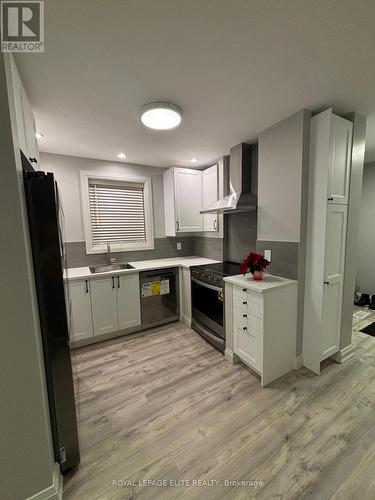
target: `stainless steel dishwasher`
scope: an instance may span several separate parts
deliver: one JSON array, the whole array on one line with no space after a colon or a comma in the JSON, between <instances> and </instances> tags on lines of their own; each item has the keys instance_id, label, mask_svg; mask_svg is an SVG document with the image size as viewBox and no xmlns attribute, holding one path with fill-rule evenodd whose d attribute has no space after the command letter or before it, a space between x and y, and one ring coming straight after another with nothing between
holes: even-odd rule
<instances>
[{"instance_id":1,"label":"stainless steel dishwasher","mask_svg":"<svg viewBox=\"0 0 375 500\"><path fill-rule=\"evenodd\" d=\"M178 268L172 268L170 269L163 269L141 272L139 273L140 283L141 309L142 325L150 326L155 326L170 322L179 320L179 272Z\"/></svg>"}]
</instances>

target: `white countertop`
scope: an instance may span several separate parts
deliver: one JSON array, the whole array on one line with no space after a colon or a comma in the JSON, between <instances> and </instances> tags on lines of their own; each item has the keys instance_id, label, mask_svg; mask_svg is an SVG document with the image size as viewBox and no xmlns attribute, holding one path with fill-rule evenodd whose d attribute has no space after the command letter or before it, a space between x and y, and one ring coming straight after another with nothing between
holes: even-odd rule
<instances>
[{"instance_id":1,"label":"white countertop","mask_svg":"<svg viewBox=\"0 0 375 500\"><path fill-rule=\"evenodd\" d=\"M215 263L220 261L194 256L187 257L181 257L161 259L140 261L136 262L129 262L135 269L125 269L101 273L91 274L89 267L68 268L63 278L69 281L108 275L115 275L138 272L147 270L168 268L175 267L183 267L188 268L192 266Z\"/></svg>"},{"instance_id":2,"label":"white countertop","mask_svg":"<svg viewBox=\"0 0 375 500\"><path fill-rule=\"evenodd\" d=\"M258 281L252 280L251 276L238 275L225 277L224 280L225 282L240 286L247 289L255 291L259 293L264 293L279 287L297 285L298 281L288 279L268 274L263 274L263 280Z\"/></svg>"}]
</instances>

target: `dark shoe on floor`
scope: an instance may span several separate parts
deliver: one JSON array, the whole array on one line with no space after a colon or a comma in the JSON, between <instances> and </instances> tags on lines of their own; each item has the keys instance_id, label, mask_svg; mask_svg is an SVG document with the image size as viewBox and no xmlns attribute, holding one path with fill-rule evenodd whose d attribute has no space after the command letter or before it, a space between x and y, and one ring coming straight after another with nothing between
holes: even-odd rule
<instances>
[{"instance_id":1,"label":"dark shoe on floor","mask_svg":"<svg viewBox=\"0 0 375 500\"><path fill-rule=\"evenodd\" d=\"M364 307L365 306L370 305L370 298L369 294L361 294L361 298L360 296L359 300L355 301L355 305L360 307ZM375 303L374 305L374 310L375 308Z\"/></svg>"},{"instance_id":2,"label":"dark shoe on floor","mask_svg":"<svg viewBox=\"0 0 375 500\"><path fill-rule=\"evenodd\" d=\"M375 295L372 295L371 297L371 301L369 305L369 309L374 310L375 310Z\"/></svg>"}]
</instances>

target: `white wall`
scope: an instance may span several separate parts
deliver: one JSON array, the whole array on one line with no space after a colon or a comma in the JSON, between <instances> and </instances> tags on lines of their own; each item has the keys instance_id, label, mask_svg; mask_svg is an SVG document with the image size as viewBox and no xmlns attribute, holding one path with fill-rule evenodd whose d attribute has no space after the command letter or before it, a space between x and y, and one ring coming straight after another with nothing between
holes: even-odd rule
<instances>
[{"instance_id":1,"label":"white wall","mask_svg":"<svg viewBox=\"0 0 375 500\"><path fill-rule=\"evenodd\" d=\"M293 242L299 242L301 233L301 215L303 184L303 167L306 138L305 132L307 111L302 110L276 124L259 135L258 203L258 240Z\"/></svg>"},{"instance_id":2,"label":"white wall","mask_svg":"<svg viewBox=\"0 0 375 500\"><path fill-rule=\"evenodd\" d=\"M357 276L356 281L363 293L375 294L375 162L365 165L364 169L363 178L362 196L360 214L359 235L357 259Z\"/></svg>"},{"instance_id":3,"label":"white wall","mask_svg":"<svg viewBox=\"0 0 375 500\"><path fill-rule=\"evenodd\" d=\"M49 172L53 172L59 188L65 213L66 235L66 241L71 242L84 241L83 221L81 208L80 175L80 170L97 171L104 171L110 173L121 174L125 176L143 176L152 177L153 202L154 216L154 226L155 238L165 238L164 209L163 178L163 168L127 164L124 163L74 157L47 153L41 153L41 169Z\"/></svg>"},{"instance_id":4,"label":"white wall","mask_svg":"<svg viewBox=\"0 0 375 500\"><path fill-rule=\"evenodd\" d=\"M9 55L0 55L0 112L1 120L0 151L1 159L0 230L2 236L0 242L0 311L1 323L0 368L0 496L1 500L24 500L52 486L54 466L54 461L47 401L39 324L24 197L21 166L17 136L11 132L8 98L6 86L4 60L9 70Z\"/></svg>"}]
</instances>

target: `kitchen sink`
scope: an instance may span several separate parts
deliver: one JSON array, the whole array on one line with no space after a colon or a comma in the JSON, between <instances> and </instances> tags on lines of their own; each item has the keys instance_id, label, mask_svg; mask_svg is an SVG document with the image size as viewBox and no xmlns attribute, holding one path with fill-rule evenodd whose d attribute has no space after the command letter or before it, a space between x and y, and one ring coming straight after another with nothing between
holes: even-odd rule
<instances>
[{"instance_id":1,"label":"kitchen sink","mask_svg":"<svg viewBox=\"0 0 375 500\"><path fill-rule=\"evenodd\" d=\"M92 274L108 272L127 269L133 269L135 268L131 265L127 263L117 263L119 264L114 264L106 265L108 264L100 265L89 266L90 271Z\"/></svg>"}]
</instances>

